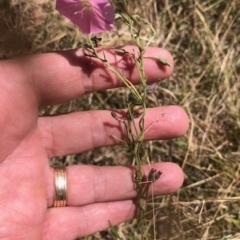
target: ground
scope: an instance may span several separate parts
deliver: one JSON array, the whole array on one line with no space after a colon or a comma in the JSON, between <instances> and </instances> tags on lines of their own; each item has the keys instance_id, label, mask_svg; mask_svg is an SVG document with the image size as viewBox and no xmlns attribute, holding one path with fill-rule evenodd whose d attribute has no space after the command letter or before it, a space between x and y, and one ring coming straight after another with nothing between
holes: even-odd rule
<instances>
[{"instance_id":1,"label":"ground","mask_svg":"<svg viewBox=\"0 0 240 240\"><path fill-rule=\"evenodd\" d=\"M239 0L221 1L208 0L198 1L191 0L177 1L151 1L141 0L141 7L136 0L130 2L128 7L130 12L139 14L149 20L157 30L157 36L151 45L166 48L173 54L175 62L175 69L173 75L166 81L160 84L157 91L150 95L148 100L149 106L164 105L180 105L186 110L190 119L190 129L184 137L168 141L151 142L146 144L148 157L155 161L171 161L179 164L185 172L185 181L183 186L176 195L157 197L149 208L154 207L156 220L156 235L158 239L240 239L240 170L239 166L240 152L240 100L239 96L240 88L240 49L239 45L240 37L240 4ZM79 30L61 17L58 13L53 10L54 1L12 1L14 7L10 7L10 0L0 0L0 14L4 20L0 24L1 37L0 42L0 59L7 59L21 56L26 54L81 47L85 39ZM79 104L77 100L64 106L41 109L41 114L75 110L99 109L121 108L125 94L123 88L89 95L84 97ZM103 39L101 45L106 46L122 45L131 43L131 38L126 26L117 23L114 31L102 35ZM86 163L102 164L104 157L97 152L90 152L75 156L69 156L63 159L54 159L70 164L85 160ZM119 228L129 239L134 222L120 225ZM111 239L111 235L106 231L92 236L86 239ZM152 237L153 227L149 223L149 232L145 233L148 240ZM145 40L150 38L146 29ZM92 162L93 156L99 160Z\"/></svg>"}]
</instances>

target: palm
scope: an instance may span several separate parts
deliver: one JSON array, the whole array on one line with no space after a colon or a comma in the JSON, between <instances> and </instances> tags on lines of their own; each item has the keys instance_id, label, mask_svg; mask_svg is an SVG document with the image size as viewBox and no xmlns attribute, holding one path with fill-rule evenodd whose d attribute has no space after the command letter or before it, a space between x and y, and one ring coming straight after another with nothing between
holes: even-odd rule
<instances>
[{"instance_id":1,"label":"palm","mask_svg":"<svg viewBox=\"0 0 240 240\"><path fill-rule=\"evenodd\" d=\"M67 101L83 94L89 87L89 81L93 85L89 88L95 91L113 87L121 86L117 79L110 79L114 82L106 81L105 69L96 69L90 78L85 68L90 66L86 64L88 58L81 62L75 55L75 51L70 51L61 55L52 53L34 56L2 63L0 65L1 82L0 127L1 134L0 141L1 156L0 161L0 204L1 208L0 221L0 239L71 239L81 236L85 236L108 227L110 222L116 224L128 220L134 216L135 210L132 200L136 195L130 169L123 167L110 167L98 168L90 166L68 166L67 171L68 186L67 197L67 207L61 208L52 208L54 195L53 172L49 165L48 158L53 156L73 154L96 147L113 144L110 135L121 137L121 133L118 128L111 128L117 123L107 111L75 113L63 116L38 118L38 105L54 104ZM164 139L180 136L186 131L188 124L187 116L182 109L175 106L152 109L147 112L146 124L158 115L161 109L167 117L157 123L147 132L146 139ZM155 195L173 192L181 186L183 179L183 174L178 166L170 163L155 164L159 170L172 173L163 175L153 186ZM151 63L151 68L146 68L150 82L167 77L172 69L167 70L159 69ZM154 55L158 51L171 62L171 56L165 50L149 49L149 54ZM138 78L136 73L131 76L132 83L137 83ZM111 180L117 176L122 180L115 183ZM81 138L86 135L86 128L90 137ZM107 126L103 126L104 121L110 124ZM167 131L158 131L159 127ZM144 171L150 171L146 165ZM99 76L97 81L92 77ZM82 55L81 51L76 55Z\"/></svg>"},{"instance_id":2,"label":"palm","mask_svg":"<svg viewBox=\"0 0 240 240\"><path fill-rule=\"evenodd\" d=\"M0 184L1 194L1 208L0 221L6 230L6 236L12 236L12 238L23 235L28 236L32 236L33 232L36 237L41 236L43 224L48 204L47 199L47 189L50 172L46 150L45 150L41 141L41 134L38 127L37 119L37 102L32 93L30 88L26 88L22 83L12 85L16 82L8 82L11 87L11 92L3 96L5 104L0 106L0 112L5 113L5 119L1 123L0 127L1 131L1 145L2 153L0 173L1 179ZM4 86L0 88L5 92L3 88L9 86ZM24 239L32 239L27 237ZM5 109L7 105L7 111ZM28 232L29 228L31 232Z\"/></svg>"}]
</instances>

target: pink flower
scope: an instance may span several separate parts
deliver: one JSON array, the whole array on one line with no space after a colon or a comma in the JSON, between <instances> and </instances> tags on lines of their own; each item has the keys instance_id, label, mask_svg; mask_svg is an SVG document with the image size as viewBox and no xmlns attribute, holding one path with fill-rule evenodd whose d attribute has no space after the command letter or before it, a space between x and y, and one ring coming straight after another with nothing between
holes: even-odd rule
<instances>
[{"instance_id":1,"label":"pink flower","mask_svg":"<svg viewBox=\"0 0 240 240\"><path fill-rule=\"evenodd\" d=\"M80 28L83 32L87 34L92 33L97 33L113 29L114 16L115 18L114 9L107 0L57 0L56 8L60 13L71 21Z\"/></svg>"}]
</instances>

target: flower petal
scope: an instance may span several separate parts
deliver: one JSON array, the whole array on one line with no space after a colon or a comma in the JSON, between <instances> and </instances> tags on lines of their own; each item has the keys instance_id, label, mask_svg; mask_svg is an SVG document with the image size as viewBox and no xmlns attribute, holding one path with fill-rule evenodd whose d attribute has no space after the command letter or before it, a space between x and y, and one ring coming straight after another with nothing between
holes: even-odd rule
<instances>
[{"instance_id":1,"label":"flower petal","mask_svg":"<svg viewBox=\"0 0 240 240\"><path fill-rule=\"evenodd\" d=\"M107 0L57 0L56 8L60 13L71 21L80 28L83 32L87 34L92 33L97 33L112 29L114 25L113 26L115 14L113 8Z\"/></svg>"}]
</instances>

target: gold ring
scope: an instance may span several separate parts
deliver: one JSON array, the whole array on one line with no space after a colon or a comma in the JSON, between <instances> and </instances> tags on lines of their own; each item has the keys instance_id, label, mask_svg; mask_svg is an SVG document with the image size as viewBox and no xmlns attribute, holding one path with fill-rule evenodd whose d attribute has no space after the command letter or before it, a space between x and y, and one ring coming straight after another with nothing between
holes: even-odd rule
<instances>
[{"instance_id":1,"label":"gold ring","mask_svg":"<svg viewBox=\"0 0 240 240\"><path fill-rule=\"evenodd\" d=\"M53 207L65 207L67 203L67 185L66 168L64 167L56 167L54 168L55 182L55 191L54 202Z\"/></svg>"}]
</instances>

